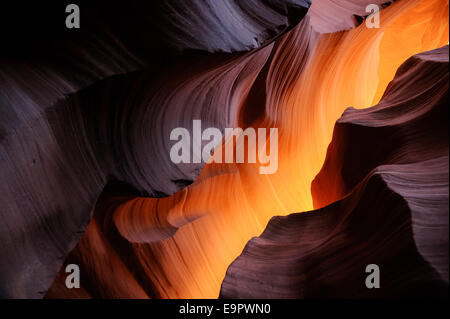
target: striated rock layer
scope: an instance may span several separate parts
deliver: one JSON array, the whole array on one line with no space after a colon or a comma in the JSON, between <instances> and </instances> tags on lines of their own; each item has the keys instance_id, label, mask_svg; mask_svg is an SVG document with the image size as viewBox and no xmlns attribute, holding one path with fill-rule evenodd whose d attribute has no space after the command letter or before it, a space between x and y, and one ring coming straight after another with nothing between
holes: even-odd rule
<instances>
[{"instance_id":1,"label":"striated rock layer","mask_svg":"<svg viewBox=\"0 0 450 319\"><path fill-rule=\"evenodd\" d=\"M409 164L380 166L371 172L347 197L319 210L272 218L262 235L249 241L242 253L229 267L221 289L220 298L353 298L448 297L448 156L427 161ZM370 289L366 288L366 265L375 264L380 268L380 289Z\"/></svg>"},{"instance_id":2,"label":"striated rock layer","mask_svg":"<svg viewBox=\"0 0 450 319\"><path fill-rule=\"evenodd\" d=\"M225 108L229 127L277 127L279 131L279 156L278 171L272 175L260 175L258 164L206 164L193 184L171 196L162 198L132 197L125 201L110 199L114 204L107 214L96 209L93 225L88 230L64 263L73 262L83 265L82 273L96 274L82 284L91 297L107 296L125 298L142 288L149 297L170 298L217 298L227 268L239 255L249 239L260 234L273 215L285 215L297 211L312 210L311 183L321 168L336 120L350 104L362 108L376 104L401 63L414 54L439 47L448 42L448 2L439 0L428 1L397 1L381 11L382 29L367 29L364 24L345 32L322 34L316 32L310 13L295 28L276 39L274 43L243 55L225 56L227 63L214 54L211 61L201 72L190 73L189 80L174 91L158 90L158 96L170 106L172 100L163 97L174 95L192 98L187 106L191 110L198 110L202 120L221 115ZM114 272L116 261L86 261L85 254L120 256L120 260L134 277L137 284L131 291L125 284L111 290L101 274L106 272L111 283L121 281L121 275ZM46 297L78 297L64 287L64 267L60 273ZM226 104L190 105L199 97L213 99L224 96ZM192 116L171 108L174 117L184 118L189 129ZM111 234L116 235L132 244L119 246ZM252 73L245 76L230 70L230 66ZM154 140L171 145L167 135ZM227 86L235 74L236 85ZM187 170L181 166L176 168L182 175ZM193 61L201 62L200 56L195 53ZM399 42L403 43L402 48L391 49ZM156 83L170 86L171 79L167 77L167 83ZM145 137L146 129L136 137ZM154 122L159 128L164 121ZM138 154L142 158L148 157L147 153ZM186 67L181 64L177 67L181 71ZM112 86L119 93L120 86ZM176 180L181 184L188 181Z\"/></svg>"},{"instance_id":3,"label":"striated rock layer","mask_svg":"<svg viewBox=\"0 0 450 319\"><path fill-rule=\"evenodd\" d=\"M398 0L381 11L381 29L368 29L362 22L365 6L374 0L314 1L308 14L304 17L310 1L297 0L187 1L164 0L147 2L130 0L126 6L109 1L81 2L82 26L80 30L61 29L62 19L41 19L41 3L11 25L6 20L0 66L0 176L3 182L0 188L0 233L3 245L0 251L0 296L5 297L133 297L188 298L217 297L227 268L251 237L259 235L272 216L313 209L310 183L321 168L336 120L349 105L362 108L377 104L400 64L411 55L439 47L448 42L448 0ZM201 119L204 127L275 127L279 129L279 161L276 175L260 175L256 164L173 164L169 158L171 129L182 126L190 130L194 119ZM64 265L71 262L79 264L82 269L82 290L68 290L64 284ZM59 0L57 6L49 5L58 18L65 8ZM59 273L50 290L46 293L59 268Z\"/></svg>"},{"instance_id":4,"label":"striated rock layer","mask_svg":"<svg viewBox=\"0 0 450 319\"><path fill-rule=\"evenodd\" d=\"M385 164L403 164L417 162L448 154L448 123L447 118L449 111L446 104L448 100L448 45L439 49L418 54L407 60L398 70L395 78L389 85L380 103L370 108L362 110L347 109L336 124L333 135L333 139L328 149L324 165L312 183L311 191L315 208L323 207L345 196L375 167Z\"/></svg>"},{"instance_id":5,"label":"striated rock layer","mask_svg":"<svg viewBox=\"0 0 450 319\"><path fill-rule=\"evenodd\" d=\"M220 297L226 298L345 298L448 297L449 245L448 239L449 209L448 104L449 100L448 65L449 47L445 46L437 50L421 53L410 58L400 67L395 78L389 85L380 103L372 108L361 110L349 108L337 122L324 167L313 183L313 199L321 206L325 201L331 204L314 211L272 218L262 235L249 241L241 255L232 263L223 282ZM377 289L366 289L366 266L371 264L379 265L381 287Z\"/></svg>"},{"instance_id":6,"label":"striated rock layer","mask_svg":"<svg viewBox=\"0 0 450 319\"><path fill-rule=\"evenodd\" d=\"M9 18L2 19L2 31L10 30L2 39L4 47L0 62L0 177L2 181L0 188L0 237L3 243L0 253L0 297L42 297L52 282L67 254L75 245L90 221L92 211L101 192L109 181L118 180L129 184L136 190L135 195L157 197L172 194L193 182L204 164L177 166L170 161L169 133L173 127L192 125L192 119L201 118L205 125L221 128L227 126L231 113L241 102L246 87L250 86L270 52L265 49L250 56L243 53L209 55L205 53L180 54L181 50L196 49L207 51L243 51L268 45L273 38L299 22L310 7L308 1L252 1L252 5L239 5L231 1L189 1L190 10L185 10L188 2L168 1L130 1L124 6L109 2L80 2L81 29L68 30L64 24L65 4L57 1L27 7L28 11L13 5L2 8ZM209 30L201 39L193 36L205 28ZM164 16L163 11L173 17L164 22L156 20Z\"/></svg>"}]
</instances>

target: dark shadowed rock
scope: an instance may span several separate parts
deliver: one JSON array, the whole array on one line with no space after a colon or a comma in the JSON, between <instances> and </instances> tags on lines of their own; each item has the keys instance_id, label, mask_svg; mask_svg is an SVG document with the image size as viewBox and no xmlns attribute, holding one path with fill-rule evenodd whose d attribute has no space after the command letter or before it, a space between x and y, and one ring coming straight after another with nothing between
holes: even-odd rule
<instances>
[{"instance_id":1,"label":"dark shadowed rock","mask_svg":"<svg viewBox=\"0 0 450 319\"><path fill-rule=\"evenodd\" d=\"M222 284L221 298L357 298L448 297L448 228L449 218L448 199L449 195L448 120L448 46L439 49L416 55L401 66L378 106L363 110L348 109L337 123L324 166L313 184L313 196L316 206L326 206L314 211L272 218L262 235L249 241L241 255L232 263ZM381 289L366 289L365 280L368 275L365 271L368 264L379 265L381 273Z\"/></svg>"}]
</instances>

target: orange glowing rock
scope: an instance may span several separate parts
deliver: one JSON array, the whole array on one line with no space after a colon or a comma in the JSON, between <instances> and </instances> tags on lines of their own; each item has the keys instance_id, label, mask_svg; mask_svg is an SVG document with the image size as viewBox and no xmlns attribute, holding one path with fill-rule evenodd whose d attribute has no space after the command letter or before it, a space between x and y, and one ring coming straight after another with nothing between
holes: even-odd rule
<instances>
[{"instance_id":1,"label":"orange glowing rock","mask_svg":"<svg viewBox=\"0 0 450 319\"><path fill-rule=\"evenodd\" d=\"M244 71L228 74L236 77L232 90L239 93L230 97L230 127L277 127L279 132L279 169L274 175L260 175L255 164L207 164L192 185L169 197L161 198L133 198L114 206L108 227L116 227L123 240L127 239L130 243L118 245L110 236L106 240L111 244L106 248L97 247L94 233L107 231L92 226L70 256L81 263L85 251L105 250L105 254L116 249L126 258L128 267L133 268L135 281L152 297L165 298L216 298L228 267L251 238L260 234L272 216L312 210L311 183L322 167L335 122L347 107L366 108L378 103L400 64L414 54L440 47L448 42L448 1L436 0L398 1L381 11L381 29L369 29L362 24L350 30L326 34L317 32L317 14L328 1L314 1L309 14L298 25L273 43L252 52L238 55L234 61L192 76L202 82L217 79L216 86L222 85L218 79L227 67ZM107 296L112 297L127 297L128 289L138 292L137 288L121 286ZM100 274L106 265L101 263L86 264L92 273ZM109 280L120 281L122 275L111 273ZM103 296L95 290L94 297ZM102 217L97 223L104 223Z\"/></svg>"}]
</instances>

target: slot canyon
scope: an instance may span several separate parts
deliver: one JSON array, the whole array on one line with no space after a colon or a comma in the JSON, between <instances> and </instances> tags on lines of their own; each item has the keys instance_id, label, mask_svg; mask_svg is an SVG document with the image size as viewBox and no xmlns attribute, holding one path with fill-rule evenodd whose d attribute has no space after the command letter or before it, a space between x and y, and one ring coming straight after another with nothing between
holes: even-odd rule
<instances>
[{"instance_id":1,"label":"slot canyon","mask_svg":"<svg viewBox=\"0 0 450 319\"><path fill-rule=\"evenodd\" d=\"M0 236L0 296L4 298L345 298L448 297L448 202L449 2L445 0L223 0L162 0L149 2L131 1L127 8L112 3L101 11L81 2L81 29L60 32L37 23L17 31L25 41L6 36L0 64L0 195ZM202 120L202 128L278 128L278 168L274 174L259 174L260 163L172 163L170 132L180 126L192 131L194 120ZM366 289L364 268L369 264L378 264L383 274L381 289ZM79 264L81 275L80 289L67 289L65 266ZM367 28L367 4L380 5L380 28ZM223 138L213 152L224 151L234 140Z\"/></svg>"}]
</instances>

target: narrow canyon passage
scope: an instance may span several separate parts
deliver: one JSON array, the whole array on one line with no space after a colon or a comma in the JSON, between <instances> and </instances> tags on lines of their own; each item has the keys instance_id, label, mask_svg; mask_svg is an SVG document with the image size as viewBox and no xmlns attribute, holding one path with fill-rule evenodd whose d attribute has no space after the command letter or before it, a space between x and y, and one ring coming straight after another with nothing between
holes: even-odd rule
<instances>
[{"instance_id":1,"label":"narrow canyon passage","mask_svg":"<svg viewBox=\"0 0 450 319\"><path fill-rule=\"evenodd\" d=\"M210 81L219 89L214 93L227 96L230 127L275 127L279 129L278 158L278 171L272 175L260 175L256 164L206 164L193 184L169 197L159 198L136 197L132 194L113 200L99 201L92 220L76 248L71 252L66 260L80 265L82 271L89 273L90 282L84 285L82 297L128 298L133 297L182 298L217 298L228 267L239 255L247 242L254 236L259 236L273 216L313 210L322 206L314 207L311 195L311 184L323 165L336 121L349 106L358 109L370 107L378 103L400 65L412 55L441 47L449 42L448 1L436 0L396 1L381 11L381 28L369 29L363 24L349 30L330 33L319 33L327 25L315 25L314 6L323 6L326 1L314 1L308 15L296 26L273 43L250 52L237 54L235 58L193 75L193 86L179 87L179 95L194 93L199 96L207 96L212 88L204 84ZM46 297L78 297L61 288L64 281L61 271ZM253 97L255 91L264 93L258 98ZM106 281L120 284L113 287Z\"/></svg>"}]
</instances>

